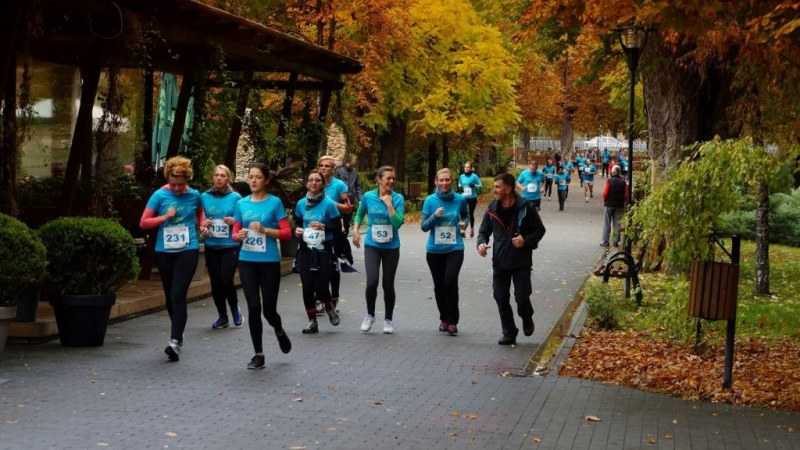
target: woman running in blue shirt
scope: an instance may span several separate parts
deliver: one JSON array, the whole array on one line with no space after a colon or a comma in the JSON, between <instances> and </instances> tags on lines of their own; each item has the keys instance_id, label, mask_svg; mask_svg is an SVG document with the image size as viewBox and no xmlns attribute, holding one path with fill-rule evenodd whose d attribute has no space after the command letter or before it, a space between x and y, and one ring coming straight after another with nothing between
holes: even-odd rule
<instances>
[{"instance_id":1,"label":"woman running in blue shirt","mask_svg":"<svg viewBox=\"0 0 800 450\"><path fill-rule=\"evenodd\" d=\"M291 343L282 326L281 318L277 311L277 303L281 278L280 261L277 240L288 240L291 236L291 230L284 206L280 199L267 193L267 186L270 176L268 166L262 163L253 163L248 170L248 183L252 193L238 202L234 214L234 235L236 240L242 243L239 261L239 269L243 292L248 305L248 323L255 354L248 365L247 369L262 369L265 364L262 339L263 329L261 318L263 301L263 313L269 325L273 328L282 353L290 353Z\"/></svg>"},{"instance_id":2,"label":"woman running in blue shirt","mask_svg":"<svg viewBox=\"0 0 800 450\"><path fill-rule=\"evenodd\" d=\"M192 179L193 173L190 159L177 156L166 161L163 171L167 184L151 195L140 221L140 229L157 228L156 253L155 257L165 296L167 309L171 322L170 340L164 351L171 361L179 361L183 343L183 336L187 321L187 293L199 259L199 242L197 232L197 226L204 223L200 192L187 186L188 181ZM204 225L200 231L205 233Z\"/></svg>"},{"instance_id":3,"label":"woman running in blue shirt","mask_svg":"<svg viewBox=\"0 0 800 450\"><path fill-rule=\"evenodd\" d=\"M398 232L404 221L404 199L402 195L393 191L396 179L394 167L383 166L378 169L376 179L378 189L368 192L363 196L355 218L352 241L356 248L361 248L360 226L366 214L368 226L365 241L364 257L367 280L366 293L367 314L362 322L361 332L369 332L375 320L375 308L381 263L383 266L383 282L385 313L383 332L387 334L393 334L393 312L396 298L394 286L394 282L400 255L399 251L400 241Z\"/></svg>"},{"instance_id":4,"label":"woman running in blue shirt","mask_svg":"<svg viewBox=\"0 0 800 450\"><path fill-rule=\"evenodd\" d=\"M457 229L465 229L468 219L467 205L463 196L452 191L452 174L445 168L438 171L436 177L436 191L427 197L423 204L421 226L422 231L430 232L426 247L426 258L434 283L434 292L440 320L439 331L455 336L458 332L459 312L459 302L458 279L464 258L464 245L461 234Z\"/></svg>"},{"instance_id":5,"label":"woman running in blue shirt","mask_svg":"<svg viewBox=\"0 0 800 450\"><path fill-rule=\"evenodd\" d=\"M551 199L553 180L555 176L556 172L556 168L553 164L552 160L549 157L546 162L546 165L542 168L542 172L545 178L545 183L544 194L549 202Z\"/></svg>"},{"instance_id":6,"label":"woman running in blue shirt","mask_svg":"<svg viewBox=\"0 0 800 450\"><path fill-rule=\"evenodd\" d=\"M239 243L233 240L232 232L234 223L233 215L236 203L243 197L231 188L232 174L229 168L224 165L218 165L215 169L213 177L213 186L201 195L201 199L206 218L205 225L207 231L204 242L206 266L208 271L211 284L212 297L218 313L218 319L210 325L214 329L227 328L230 324L227 312L226 302L230 309L235 326L241 326L243 322L242 314L238 305L238 301L234 278L238 263Z\"/></svg>"},{"instance_id":7,"label":"woman running in blue shirt","mask_svg":"<svg viewBox=\"0 0 800 450\"><path fill-rule=\"evenodd\" d=\"M555 176L555 182L557 186L557 193L559 204L559 211L564 211L564 206L566 199L566 195L568 187L569 180L567 172L566 167L562 165L563 166L559 169L559 173Z\"/></svg>"},{"instance_id":8,"label":"woman running in blue shirt","mask_svg":"<svg viewBox=\"0 0 800 450\"><path fill-rule=\"evenodd\" d=\"M302 283L303 302L309 321L301 333L308 334L318 333L316 301L322 302L332 325L337 326L340 322L339 316L332 304L331 292L329 288L334 269L333 233L341 231L342 218L335 202L326 196L324 189L325 179L319 170L312 170L306 177L307 196L298 201L295 208L295 236L302 239L297 254L297 264Z\"/></svg>"},{"instance_id":9,"label":"woman running in blue shirt","mask_svg":"<svg viewBox=\"0 0 800 450\"><path fill-rule=\"evenodd\" d=\"M474 237L474 213L477 203L477 198L482 186L480 179L473 171L472 163L468 161L464 165L464 173L460 174L458 182L458 186L461 190L462 195L466 200L468 207L469 219L470 237Z\"/></svg>"}]
</instances>

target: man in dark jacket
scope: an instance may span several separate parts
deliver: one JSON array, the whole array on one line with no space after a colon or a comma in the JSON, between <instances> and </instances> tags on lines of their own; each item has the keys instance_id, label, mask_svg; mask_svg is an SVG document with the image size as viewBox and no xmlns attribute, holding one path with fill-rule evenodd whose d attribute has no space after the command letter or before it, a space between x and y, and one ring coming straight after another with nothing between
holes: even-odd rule
<instances>
[{"instance_id":1,"label":"man in dark jacket","mask_svg":"<svg viewBox=\"0 0 800 450\"><path fill-rule=\"evenodd\" d=\"M353 211L356 211L357 202L360 201L362 195L360 182L356 168L357 160L356 156L352 155L348 161L336 169L335 176L345 182L348 187L349 204L353 207ZM349 233L352 220L353 212L346 214L342 214L345 236Z\"/></svg>"},{"instance_id":2,"label":"man in dark jacket","mask_svg":"<svg viewBox=\"0 0 800 450\"><path fill-rule=\"evenodd\" d=\"M604 216L603 237L601 246L607 247L609 244L609 239L612 226L614 230L614 248L619 246L621 220L627 201L627 187L626 183L620 176L621 169L619 165L613 165L611 172L611 176L606 182L603 193L605 212Z\"/></svg>"},{"instance_id":3,"label":"man in dark jacket","mask_svg":"<svg viewBox=\"0 0 800 450\"><path fill-rule=\"evenodd\" d=\"M511 174L502 174L494 178L493 191L495 198L488 206L479 230L477 241L478 253L485 258L491 237L495 240L492 259L493 269L493 295L498 307L503 333L502 337L497 343L501 345L515 345L518 332L510 304L510 287L513 279L518 314L522 319L525 336L530 336L534 333L533 309L530 299L532 291L531 281L532 261L532 253L545 233L545 228L535 208L519 196L515 191L516 181Z\"/></svg>"}]
</instances>

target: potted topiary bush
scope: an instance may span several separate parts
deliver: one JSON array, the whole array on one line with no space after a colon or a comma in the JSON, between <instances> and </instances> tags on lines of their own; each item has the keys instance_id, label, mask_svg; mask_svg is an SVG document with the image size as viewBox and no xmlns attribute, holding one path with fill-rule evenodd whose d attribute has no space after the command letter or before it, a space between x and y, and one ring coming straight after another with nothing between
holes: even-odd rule
<instances>
[{"instance_id":1,"label":"potted topiary bush","mask_svg":"<svg viewBox=\"0 0 800 450\"><path fill-rule=\"evenodd\" d=\"M34 290L38 293L38 285L44 272L46 261L45 249L37 235L33 232L23 223L5 214L0 214L0 354L4 349L7 338L10 321L16 317L20 297L29 291ZM33 301L38 302L38 294Z\"/></svg>"},{"instance_id":2,"label":"potted topiary bush","mask_svg":"<svg viewBox=\"0 0 800 450\"><path fill-rule=\"evenodd\" d=\"M123 227L113 220L87 217L64 217L45 224L38 231L47 251L48 267L45 284L51 289L50 301L54 309L62 345L80 347L99 346L103 343L111 308L115 303L117 290L137 276L139 268L134 238Z\"/></svg>"}]
</instances>

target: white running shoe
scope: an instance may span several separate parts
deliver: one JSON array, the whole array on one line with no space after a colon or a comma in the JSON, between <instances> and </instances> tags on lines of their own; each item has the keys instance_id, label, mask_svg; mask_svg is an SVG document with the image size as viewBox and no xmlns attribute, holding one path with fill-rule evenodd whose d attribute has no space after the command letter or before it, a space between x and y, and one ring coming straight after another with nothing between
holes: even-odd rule
<instances>
[{"instance_id":1,"label":"white running shoe","mask_svg":"<svg viewBox=\"0 0 800 450\"><path fill-rule=\"evenodd\" d=\"M361 331L364 332L369 332L375 320L374 316L368 315L366 315L362 322L361 327Z\"/></svg>"},{"instance_id":2,"label":"white running shoe","mask_svg":"<svg viewBox=\"0 0 800 450\"><path fill-rule=\"evenodd\" d=\"M383 333L388 334L393 334L394 331L393 324L392 320L384 320Z\"/></svg>"},{"instance_id":3,"label":"white running shoe","mask_svg":"<svg viewBox=\"0 0 800 450\"><path fill-rule=\"evenodd\" d=\"M168 345L165 349L165 353L167 354L170 361L179 361L180 357L179 356L181 352L181 344L175 339L171 339Z\"/></svg>"}]
</instances>

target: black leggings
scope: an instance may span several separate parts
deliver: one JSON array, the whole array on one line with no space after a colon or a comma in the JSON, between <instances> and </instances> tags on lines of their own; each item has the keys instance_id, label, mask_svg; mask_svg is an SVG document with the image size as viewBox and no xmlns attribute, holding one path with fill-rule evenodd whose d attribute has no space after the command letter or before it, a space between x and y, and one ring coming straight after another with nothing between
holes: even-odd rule
<instances>
[{"instance_id":1,"label":"black leggings","mask_svg":"<svg viewBox=\"0 0 800 450\"><path fill-rule=\"evenodd\" d=\"M331 275L334 271L332 259L333 255L330 251L316 251L316 270L312 270L311 263L312 250L304 249L300 249L297 254L297 267L301 276L302 287L303 303L309 319L314 320L316 316L316 300L323 302L327 306L331 299L331 294L329 289L329 285L331 281Z\"/></svg>"},{"instance_id":2,"label":"black leggings","mask_svg":"<svg viewBox=\"0 0 800 450\"><path fill-rule=\"evenodd\" d=\"M218 313L219 317L227 317L226 300L232 313L238 306L238 299L234 282L234 275L237 267L239 250L239 247L213 247L205 246L205 252L206 266L208 270L211 285L212 297Z\"/></svg>"},{"instance_id":3,"label":"black leggings","mask_svg":"<svg viewBox=\"0 0 800 450\"><path fill-rule=\"evenodd\" d=\"M256 354L263 353L262 337L263 329L261 318L263 299L263 314L269 324L275 331L276 335L283 331L281 319L276 310L281 277L280 262L257 262L239 261L239 269L242 287L248 306L248 321L252 342Z\"/></svg>"},{"instance_id":4,"label":"black leggings","mask_svg":"<svg viewBox=\"0 0 800 450\"><path fill-rule=\"evenodd\" d=\"M427 253L426 258L434 283L434 292L440 321L449 324L458 324L459 320L459 298L458 279L464 258L464 250L459 250L448 253Z\"/></svg>"},{"instance_id":5,"label":"black leggings","mask_svg":"<svg viewBox=\"0 0 800 450\"><path fill-rule=\"evenodd\" d=\"M399 249L382 249L365 246L364 254L367 279L366 292L367 313L374 317L379 277L380 266L383 262L383 281L382 285L384 293L385 310L385 320L392 320L395 303L395 297L394 281L399 261L400 254Z\"/></svg>"},{"instance_id":6,"label":"black leggings","mask_svg":"<svg viewBox=\"0 0 800 450\"><path fill-rule=\"evenodd\" d=\"M474 221L475 223L474 213L477 203L477 197L475 198L468 198L466 199L468 207L469 220L470 224L470 228L474 229Z\"/></svg>"},{"instance_id":7,"label":"black leggings","mask_svg":"<svg viewBox=\"0 0 800 450\"><path fill-rule=\"evenodd\" d=\"M182 343L188 317L187 306L187 292L198 263L199 255L199 250L189 250L180 252L156 252L156 261L166 300L166 306L171 322L170 338Z\"/></svg>"},{"instance_id":8,"label":"black leggings","mask_svg":"<svg viewBox=\"0 0 800 450\"><path fill-rule=\"evenodd\" d=\"M548 198L551 197L552 193L553 180L551 179L546 179L545 182L545 188L544 193Z\"/></svg>"}]
</instances>

